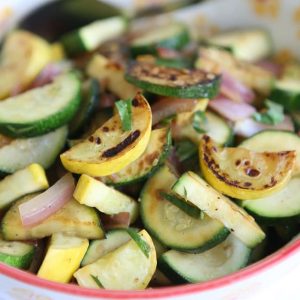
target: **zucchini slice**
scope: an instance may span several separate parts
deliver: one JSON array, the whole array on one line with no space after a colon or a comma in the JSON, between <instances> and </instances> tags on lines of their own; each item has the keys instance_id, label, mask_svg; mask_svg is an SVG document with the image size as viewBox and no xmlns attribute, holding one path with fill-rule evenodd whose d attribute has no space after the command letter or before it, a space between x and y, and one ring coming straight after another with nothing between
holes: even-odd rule
<instances>
[{"instance_id":1,"label":"zucchini slice","mask_svg":"<svg viewBox=\"0 0 300 300\"><path fill-rule=\"evenodd\" d=\"M262 152L268 151L269 152L278 152L282 151L295 150L297 154L296 162L295 166L293 170L293 175L300 175L300 137L294 133L286 131L269 130L265 130L258 133L250 137L242 142L239 147L251 150L251 151Z\"/></svg>"},{"instance_id":2,"label":"zucchini slice","mask_svg":"<svg viewBox=\"0 0 300 300\"><path fill-rule=\"evenodd\" d=\"M232 52L237 59L246 61L251 62L255 62L267 57L271 56L273 47L271 38L269 34L264 30L260 29L249 29L247 30L242 30L226 32L212 37L205 41L210 45L225 48Z\"/></svg>"},{"instance_id":3,"label":"zucchini slice","mask_svg":"<svg viewBox=\"0 0 300 300\"><path fill-rule=\"evenodd\" d=\"M23 269L28 269L31 263L34 256L35 251L35 247L32 244L15 241L6 241L0 238L0 262L3 263L7 264L13 267Z\"/></svg>"},{"instance_id":4,"label":"zucchini slice","mask_svg":"<svg viewBox=\"0 0 300 300\"><path fill-rule=\"evenodd\" d=\"M66 34L61 37L60 41L64 47L67 54L71 56L85 52L94 50L103 43L109 40L117 37L121 35L126 30L127 24L126 19L120 16L113 17L96 21L74 31Z\"/></svg>"},{"instance_id":5,"label":"zucchini slice","mask_svg":"<svg viewBox=\"0 0 300 300\"><path fill-rule=\"evenodd\" d=\"M251 250L231 233L227 239L215 247L202 253L196 254L190 254L173 250L169 250L160 257L158 264L161 271L174 281L180 283L189 282L193 283L202 282L218 278L237 271L247 265L250 257Z\"/></svg>"},{"instance_id":6,"label":"zucchini slice","mask_svg":"<svg viewBox=\"0 0 300 300\"><path fill-rule=\"evenodd\" d=\"M0 171L3 173L12 173L33 163L37 163L46 169L53 163L65 144L67 136L67 127L63 126L47 134L32 138L22 139L16 139L12 140L8 139L4 136L0 135Z\"/></svg>"},{"instance_id":7,"label":"zucchini slice","mask_svg":"<svg viewBox=\"0 0 300 300\"><path fill-rule=\"evenodd\" d=\"M132 101L132 127L131 131L123 132L119 114L116 114L106 122L88 138L82 142L74 146L60 156L63 164L65 168L73 173L84 174L92 176L106 176L118 172L142 155L146 148L150 138L152 121L151 109L146 99L139 93Z\"/></svg>"},{"instance_id":8,"label":"zucchini slice","mask_svg":"<svg viewBox=\"0 0 300 300\"><path fill-rule=\"evenodd\" d=\"M233 134L232 130L228 124L224 119L217 115L211 112L207 111L205 113L206 121L204 125L203 124L203 129L207 135L209 135L215 141L220 145L226 145L230 144L232 140ZM193 113L188 120L181 118L181 114L178 114L176 118L172 121L172 135L175 140L183 140L188 139L194 143L194 144L198 145L200 141L203 136L203 134L197 132L193 127Z\"/></svg>"},{"instance_id":9,"label":"zucchini slice","mask_svg":"<svg viewBox=\"0 0 300 300\"><path fill-rule=\"evenodd\" d=\"M300 177L293 177L289 182L285 188L278 192L270 196L253 200L249 200L241 201L241 205L250 213L256 218L262 222L268 224L276 224L279 222L285 224L291 221L296 221L300 219L300 198L299 191L300 181Z\"/></svg>"},{"instance_id":10,"label":"zucchini slice","mask_svg":"<svg viewBox=\"0 0 300 300\"><path fill-rule=\"evenodd\" d=\"M148 233L144 230L136 234L139 239L135 240L131 239L130 241L113 251L100 258L95 262L84 267L75 272L74 276L80 286L95 288L102 288L114 290L138 290L145 289L150 281L155 271L157 262L155 248L152 240ZM147 255L141 250L141 244L147 247Z\"/></svg>"},{"instance_id":11,"label":"zucchini slice","mask_svg":"<svg viewBox=\"0 0 300 300\"><path fill-rule=\"evenodd\" d=\"M132 62L129 66L125 75L125 79L132 84L140 88L152 93L167 96L171 96L181 98L212 98L216 96L218 92L220 80L220 76L212 73L199 70L181 69L155 65L151 63L138 61L140 62Z\"/></svg>"},{"instance_id":12,"label":"zucchini slice","mask_svg":"<svg viewBox=\"0 0 300 300\"><path fill-rule=\"evenodd\" d=\"M171 139L170 130L167 128L161 128L152 130L149 142L147 147L144 153L136 160L117 173L100 178L103 182L109 185L121 186L134 183L145 179L148 177L163 163L167 156L171 143Z\"/></svg>"},{"instance_id":13,"label":"zucchini slice","mask_svg":"<svg viewBox=\"0 0 300 300\"><path fill-rule=\"evenodd\" d=\"M150 54L157 55L157 48L159 47L175 49L180 49L189 43L190 39L188 31L185 25L178 23L171 23L164 26L159 26L149 30L142 35L137 37L132 40L130 45L131 53L135 56L143 54Z\"/></svg>"},{"instance_id":14,"label":"zucchini slice","mask_svg":"<svg viewBox=\"0 0 300 300\"><path fill-rule=\"evenodd\" d=\"M9 98L0 103L0 132L6 135L14 137L33 137L47 133L69 122L76 112L80 103L80 83L78 78L72 73L67 73L59 76L55 78L54 82L42 87L34 89L17 96Z\"/></svg>"},{"instance_id":15,"label":"zucchini slice","mask_svg":"<svg viewBox=\"0 0 300 300\"><path fill-rule=\"evenodd\" d=\"M255 220L240 207L226 197L221 194L208 185L205 181L193 172L187 172L181 176L173 186L172 190L180 196L191 202L213 219L219 220L221 222L238 238L249 247L253 247L260 243L265 238L265 234L255 222Z\"/></svg>"},{"instance_id":16,"label":"zucchini slice","mask_svg":"<svg viewBox=\"0 0 300 300\"><path fill-rule=\"evenodd\" d=\"M162 197L160 191L170 191L171 186L176 182L176 177L170 171L167 166L163 166L148 180L142 191L140 196L141 202L141 216L145 227L149 232L153 236L164 245L175 249L194 253L204 251L215 246L226 238L229 232L219 221L212 219L205 214L202 220L191 217L182 210Z\"/></svg>"},{"instance_id":17,"label":"zucchini slice","mask_svg":"<svg viewBox=\"0 0 300 300\"><path fill-rule=\"evenodd\" d=\"M137 217L138 213L138 204L135 200L128 196L112 188L107 186L102 182L84 174L80 177L73 195L76 200L80 203L88 206L97 208L101 212L106 214L111 215L117 214L123 212L128 212L130 216L130 221L131 223L135 221Z\"/></svg>"},{"instance_id":18,"label":"zucchini slice","mask_svg":"<svg viewBox=\"0 0 300 300\"><path fill-rule=\"evenodd\" d=\"M263 95L269 95L273 85L275 79L272 73L261 68L257 66L245 61L241 61L237 59L230 53L228 51L211 47L202 47L200 50L200 56L196 62L196 68L202 69L208 72L222 73L224 70L230 74L235 78L243 83L247 86L254 90Z\"/></svg>"},{"instance_id":19,"label":"zucchini slice","mask_svg":"<svg viewBox=\"0 0 300 300\"><path fill-rule=\"evenodd\" d=\"M83 83L82 88L82 92L81 103L79 108L77 112L69 124L69 136L72 138L79 137L84 131L85 127L89 121L94 112L97 107L100 97L100 88L99 84L97 80L93 78Z\"/></svg>"},{"instance_id":20,"label":"zucchini slice","mask_svg":"<svg viewBox=\"0 0 300 300\"><path fill-rule=\"evenodd\" d=\"M3 99L15 93L26 89L40 72L52 59L50 45L43 39L29 32L18 30L10 33L5 41L1 52L0 75L1 80L0 83L0 99Z\"/></svg>"},{"instance_id":21,"label":"zucchini slice","mask_svg":"<svg viewBox=\"0 0 300 300\"><path fill-rule=\"evenodd\" d=\"M105 239L98 240L94 240L90 242L89 247L81 263L82 267L87 265L93 263L108 253L113 251L128 242L131 238L126 229L122 229L120 228L118 229L114 229L107 232L106 231Z\"/></svg>"},{"instance_id":22,"label":"zucchini slice","mask_svg":"<svg viewBox=\"0 0 300 300\"><path fill-rule=\"evenodd\" d=\"M18 171L11 175L4 178L0 183L0 210L5 208L11 204L15 200L25 195L43 190L49 187L48 181L44 169L40 165L36 164L32 164L24 169Z\"/></svg>"},{"instance_id":23,"label":"zucchini slice","mask_svg":"<svg viewBox=\"0 0 300 300\"><path fill-rule=\"evenodd\" d=\"M114 61L107 58L99 54L97 54L92 58L87 67L87 74L91 77L96 78L100 83L101 88L105 89L105 88L111 92L116 95L121 99L125 99L132 98L137 94L138 90L135 86L127 82L124 78L125 71L123 66Z\"/></svg>"},{"instance_id":24,"label":"zucchini slice","mask_svg":"<svg viewBox=\"0 0 300 300\"><path fill-rule=\"evenodd\" d=\"M79 268L81 260L82 260L88 248L89 244L88 239L71 236L65 234L59 233L54 233L51 237L49 245L45 256L41 266L37 274L38 277L52 281L63 283L68 283L71 279L75 271Z\"/></svg>"},{"instance_id":25,"label":"zucchini slice","mask_svg":"<svg viewBox=\"0 0 300 300\"><path fill-rule=\"evenodd\" d=\"M287 184L291 177L296 161L296 151L266 152L257 152L242 148L230 147L232 148L220 148L209 136L205 135L200 142L199 151L199 156L200 166L204 177L215 189L228 196L242 200L254 199L264 197L270 195L279 191Z\"/></svg>"},{"instance_id":26,"label":"zucchini slice","mask_svg":"<svg viewBox=\"0 0 300 300\"><path fill-rule=\"evenodd\" d=\"M300 81L297 77L297 79L291 78L284 78L276 81L269 97L270 99L271 100L280 104L288 111L291 112L296 111L300 109Z\"/></svg>"},{"instance_id":27,"label":"zucchini slice","mask_svg":"<svg viewBox=\"0 0 300 300\"><path fill-rule=\"evenodd\" d=\"M102 229L99 217L94 209L80 204L76 200L71 200L58 211L42 222L41 223L31 227L24 227L22 224L19 212L19 205L33 198L37 194L31 194L20 199L10 208L1 221L1 228L4 240L30 240L43 238L59 232L84 238L93 239L99 239L104 237L104 233Z\"/></svg>"}]
</instances>

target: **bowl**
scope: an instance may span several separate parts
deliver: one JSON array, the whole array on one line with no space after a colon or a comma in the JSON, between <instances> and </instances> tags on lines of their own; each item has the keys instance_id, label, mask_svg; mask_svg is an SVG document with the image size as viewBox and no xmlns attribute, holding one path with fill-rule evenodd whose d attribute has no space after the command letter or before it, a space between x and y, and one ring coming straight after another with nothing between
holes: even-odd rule
<instances>
[{"instance_id":1,"label":"bowl","mask_svg":"<svg viewBox=\"0 0 300 300\"><path fill-rule=\"evenodd\" d=\"M0 280L1 286L0 299L47 300L122 299L189 299L212 300L259 299L295 299L299 298L298 294L297 279L300 273L300 238L296 237L288 244L278 251L258 262L230 275L203 283L182 285L178 286L148 289L144 291L116 291L89 289L80 287L73 284L60 284L44 280L23 271L0 264ZM275 43L275 51L283 56L296 55L300 60L300 2L293 0L212 0L167 14L162 17L156 17L152 22L159 22L163 19L174 17L188 24L194 34L205 33L213 33L222 30L237 28L262 27L269 30ZM0 5L0 25L2 33L10 28L23 16L46 0L38 0L27 2L17 0L11 1L3 0ZM146 21L141 19L138 24Z\"/></svg>"}]
</instances>

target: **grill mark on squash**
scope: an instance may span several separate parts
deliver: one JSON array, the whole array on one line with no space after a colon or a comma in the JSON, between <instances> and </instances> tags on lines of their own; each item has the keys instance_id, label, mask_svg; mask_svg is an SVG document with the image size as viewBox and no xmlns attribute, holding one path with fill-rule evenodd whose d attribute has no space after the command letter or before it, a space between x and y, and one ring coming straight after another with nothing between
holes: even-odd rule
<instances>
[{"instance_id":1,"label":"grill mark on squash","mask_svg":"<svg viewBox=\"0 0 300 300\"><path fill-rule=\"evenodd\" d=\"M133 143L140 135L140 130L135 130L135 131L131 133L121 142L114 147L111 148L103 152L103 153L101 156L104 158L110 158L115 156L122 151L127 147Z\"/></svg>"}]
</instances>

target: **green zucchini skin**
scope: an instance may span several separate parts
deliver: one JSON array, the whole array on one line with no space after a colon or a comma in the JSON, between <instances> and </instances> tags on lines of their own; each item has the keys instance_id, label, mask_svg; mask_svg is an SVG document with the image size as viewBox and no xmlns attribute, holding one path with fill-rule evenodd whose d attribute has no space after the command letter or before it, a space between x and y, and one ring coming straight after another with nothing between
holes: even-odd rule
<instances>
[{"instance_id":1,"label":"green zucchini skin","mask_svg":"<svg viewBox=\"0 0 300 300\"><path fill-rule=\"evenodd\" d=\"M60 89L65 82L69 80L70 88L73 92L69 95L70 99L61 99L66 102L64 106L55 110L50 113L40 117L36 116L31 120L23 121L13 120L12 116L9 121L9 118L0 119L0 132L5 135L15 138L28 138L46 134L68 123L72 119L79 107L80 103L80 85L79 80L75 74L70 73L65 75L61 75L55 82L44 87L31 90L27 93L16 96L16 99L24 97L28 97L32 95L32 99L39 97L40 89L49 89L49 98L45 100L44 106L53 101L53 97L52 94L55 89ZM58 91L57 96L61 98L65 95L62 95ZM6 101L14 102L15 99L11 99ZM25 100L30 100L30 98L25 98ZM21 113L26 114L25 110ZM0 111L1 109L1 102L0 104Z\"/></svg>"},{"instance_id":2,"label":"green zucchini skin","mask_svg":"<svg viewBox=\"0 0 300 300\"><path fill-rule=\"evenodd\" d=\"M158 263L159 269L171 280L176 283L184 283L189 282L193 283L202 282L220 277L231 273L238 270L247 265L249 261L252 250L245 245L233 235L229 235L227 239L215 247L203 253L193 254L172 250L166 252L160 256ZM218 262L215 266L212 263L214 259ZM231 248L231 252L227 250Z\"/></svg>"},{"instance_id":3,"label":"green zucchini skin","mask_svg":"<svg viewBox=\"0 0 300 300\"><path fill-rule=\"evenodd\" d=\"M300 128L300 112L295 112L291 114L292 116L292 118L297 130L299 130Z\"/></svg>"},{"instance_id":4,"label":"green zucchini skin","mask_svg":"<svg viewBox=\"0 0 300 300\"><path fill-rule=\"evenodd\" d=\"M100 93L100 84L96 79L92 78L87 84L87 86L82 86L82 92L81 103L79 108L77 112L69 124L69 134L70 138L75 138L80 136L84 131L85 127L89 121L95 110L99 101Z\"/></svg>"},{"instance_id":5,"label":"green zucchini skin","mask_svg":"<svg viewBox=\"0 0 300 300\"><path fill-rule=\"evenodd\" d=\"M188 59L183 57L181 58L174 59L170 59L159 57L157 57L155 63L158 65L174 68L192 68L193 64L194 64L192 59Z\"/></svg>"},{"instance_id":6,"label":"green zucchini skin","mask_svg":"<svg viewBox=\"0 0 300 300\"><path fill-rule=\"evenodd\" d=\"M4 263L16 268L23 269L28 269L32 261L35 254L35 247L32 245L20 242L12 242L8 241L0 240L0 262ZM11 249L8 254L7 248ZM3 248L6 248L6 251L3 251Z\"/></svg>"},{"instance_id":7,"label":"green zucchini skin","mask_svg":"<svg viewBox=\"0 0 300 300\"><path fill-rule=\"evenodd\" d=\"M64 49L68 56L75 56L81 53L94 50L103 43L110 39L117 37L122 34L125 30L127 26L127 22L126 18L120 16L112 17L95 21L78 29L72 31L63 35L60 39L60 43L63 45Z\"/></svg>"},{"instance_id":8,"label":"green zucchini skin","mask_svg":"<svg viewBox=\"0 0 300 300\"><path fill-rule=\"evenodd\" d=\"M182 98L208 98L210 99L214 97L218 94L220 83L220 75L205 72L201 70L194 70L173 68L162 66L156 66L152 64L143 62L132 62L128 67L125 78L128 82L142 89L155 94L166 96ZM196 82L190 83L196 76L200 78ZM180 79L181 77L185 79Z\"/></svg>"},{"instance_id":9,"label":"green zucchini skin","mask_svg":"<svg viewBox=\"0 0 300 300\"><path fill-rule=\"evenodd\" d=\"M300 91L298 92L290 91L281 89L275 86L275 87L271 92L269 98L273 101L277 103L282 105L288 112L298 111L300 108Z\"/></svg>"},{"instance_id":10,"label":"green zucchini skin","mask_svg":"<svg viewBox=\"0 0 300 300\"><path fill-rule=\"evenodd\" d=\"M172 268L170 266L166 260L161 256L158 260L158 267L159 269L172 283L177 284L186 284L190 282L183 276L182 276Z\"/></svg>"},{"instance_id":11,"label":"green zucchini skin","mask_svg":"<svg viewBox=\"0 0 300 300\"><path fill-rule=\"evenodd\" d=\"M66 52L68 56L74 56L87 51L83 41L80 36L79 31L75 31L77 30L74 31L69 33L70 34L65 34L61 39L61 43L63 44L65 52Z\"/></svg>"}]
</instances>

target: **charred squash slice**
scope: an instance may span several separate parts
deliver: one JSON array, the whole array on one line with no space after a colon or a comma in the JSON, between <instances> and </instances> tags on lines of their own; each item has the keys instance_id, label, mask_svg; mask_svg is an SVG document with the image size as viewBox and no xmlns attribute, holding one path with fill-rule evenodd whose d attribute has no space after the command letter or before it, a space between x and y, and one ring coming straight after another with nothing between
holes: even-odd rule
<instances>
[{"instance_id":1,"label":"charred squash slice","mask_svg":"<svg viewBox=\"0 0 300 300\"><path fill-rule=\"evenodd\" d=\"M3 99L17 92L24 90L33 80L45 66L47 64L51 61L52 57L51 48L47 42L41 38L31 33L24 31L15 31L9 35L4 43L1 53L0 74L1 81L0 82L0 99Z\"/></svg>"},{"instance_id":2,"label":"charred squash slice","mask_svg":"<svg viewBox=\"0 0 300 300\"><path fill-rule=\"evenodd\" d=\"M100 177L101 181L109 185L117 186L121 186L138 182L150 176L164 161L167 157L170 148L171 142L171 136L169 128L165 127L152 130L149 142L145 151L139 158L127 166L119 172L113 174L108 176Z\"/></svg>"},{"instance_id":3,"label":"charred squash slice","mask_svg":"<svg viewBox=\"0 0 300 300\"><path fill-rule=\"evenodd\" d=\"M200 165L205 179L217 190L222 193L231 197L243 200L250 199L256 199L270 195L282 189L288 182L292 174L296 159L296 151L268 152L259 153L242 148L221 148L217 146L209 136L205 135L200 142L199 153Z\"/></svg>"},{"instance_id":4,"label":"charred squash slice","mask_svg":"<svg viewBox=\"0 0 300 300\"><path fill-rule=\"evenodd\" d=\"M84 174L92 176L106 176L118 172L142 155L148 144L151 132L152 116L150 107L146 99L139 93L132 101L132 124L130 131L123 131L121 121L118 114L115 115L106 122L87 139L74 146L60 156L63 164L65 168L73 173Z\"/></svg>"}]
</instances>

